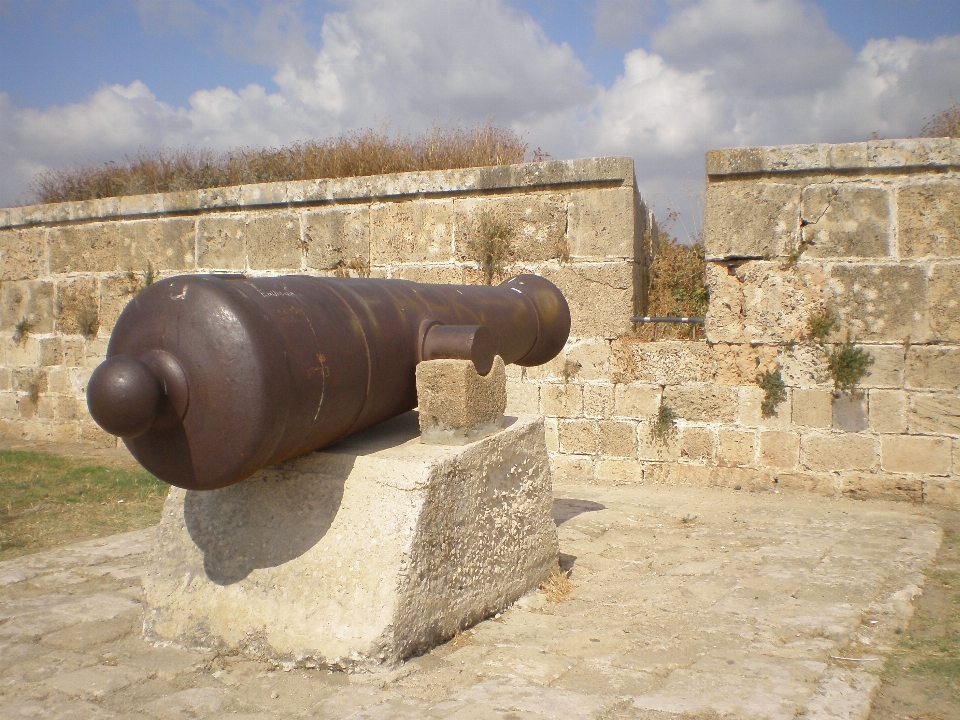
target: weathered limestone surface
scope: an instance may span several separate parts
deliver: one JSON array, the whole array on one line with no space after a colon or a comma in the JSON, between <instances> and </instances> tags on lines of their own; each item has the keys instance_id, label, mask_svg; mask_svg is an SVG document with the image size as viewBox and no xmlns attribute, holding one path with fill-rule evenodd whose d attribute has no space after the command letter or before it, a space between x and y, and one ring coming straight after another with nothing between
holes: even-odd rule
<instances>
[{"instance_id":1,"label":"weathered limestone surface","mask_svg":"<svg viewBox=\"0 0 960 720\"><path fill-rule=\"evenodd\" d=\"M557 535L551 516L552 492L541 418L530 416L515 418L503 431L462 447L427 446L419 442L416 414L408 413L323 451L298 458L262 472L237 485L215 491L191 492L173 488L165 506L150 569L144 580L145 631L150 638L198 648L234 648L251 655L299 663L344 668L391 663L427 649L499 611L542 582L557 563Z\"/></svg>"},{"instance_id":2,"label":"weathered limestone surface","mask_svg":"<svg viewBox=\"0 0 960 720\"><path fill-rule=\"evenodd\" d=\"M421 362L416 367L416 380L419 423L422 442L432 444L464 444L496 431L502 427L503 417L507 402L505 369L502 358L496 356L492 367L486 376L479 376L471 360L436 360Z\"/></svg>"}]
</instances>

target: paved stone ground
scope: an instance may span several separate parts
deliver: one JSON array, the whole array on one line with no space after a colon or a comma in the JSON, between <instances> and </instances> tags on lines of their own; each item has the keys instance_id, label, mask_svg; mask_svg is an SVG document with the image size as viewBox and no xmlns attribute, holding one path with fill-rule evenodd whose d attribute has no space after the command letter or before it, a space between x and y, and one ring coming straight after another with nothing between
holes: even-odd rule
<instances>
[{"instance_id":1,"label":"paved stone ground","mask_svg":"<svg viewBox=\"0 0 960 720\"><path fill-rule=\"evenodd\" d=\"M0 718L289 718L641 718L865 718L883 661L898 627L905 627L924 567L935 556L942 534L938 524L910 505L825 500L805 495L769 494L662 486L606 488L562 484L555 489L562 558L577 586L570 600L551 604L538 592L430 653L384 673L348 675L307 668L285 668L240 657L151 646L141 640L140 577L152 539L149 529L0 563Z\"/></svg>"}]
</instances>

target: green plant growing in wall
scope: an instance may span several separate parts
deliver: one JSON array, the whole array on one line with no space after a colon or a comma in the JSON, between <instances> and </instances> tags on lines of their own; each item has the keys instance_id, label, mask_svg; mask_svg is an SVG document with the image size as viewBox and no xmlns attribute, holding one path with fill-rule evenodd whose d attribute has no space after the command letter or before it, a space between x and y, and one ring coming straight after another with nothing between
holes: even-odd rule
<instances>
[{"instance_id":1,"label":"green plant growing in wall","mask_svg":"<svg viewBox=\"0 0 960 720\"><path fill-rule=\"evenodd\" d=\"M146 272L144 274L144 288L148 287L153 284L156 280L156 276L152 263L148 260Z\"/></svg>"},{"instance_id":2,"label":"green plant growing in wall","mask_svg":"<svg viewBox=\"0 0 960 720\"><path fill-rule=\"evenodd\" d=\"M24 318L14 325L14 333L12 337L15 343L19 346L26 342L27 337L34 328L34 324L27 319Z\"/></svg>"},{"instance_id":3,"label":"green plant growing in wall","mask_svg":"<svg viewBox=\"0 0 960 720\"><path fill-rule=\"evenodd\" d=\"M757 384L764 392L764 396L761 402L761 413L764 418L772 417L777 415L776 406L787 399L786 388L782 378L780 369L778 367L774 372L767 371L761 375L757 375Z\"/></svg>"},{"instance_id":4,"label":"green plant growing in wall","mask_svg":"<svg viewBox=\"0 0 960 720\"><path fill-rule=\"evenodd\" d=\"M491 285L494 278L501 279L504 273L504 265L513 254L512 244L513 232L511 228L489 212L480 213L477 234L467 242L467 248L472 258L477 262L484 274L484 281L486 285Z\"/></svg>"},{"instance_id":5,"label":"green plant growing in wall","mask_svg":"<svg viewBox=\"0 0 960 720\"><path fill-rule=\"evenodd\" d=\"M664 443L675 435L677 430L676 425L677 416L673 410L665 403L661 401L658 412L651 425L650 433L653 439L659 442Z\"/></svg>"},{"instance_id":6,"label":"green plant growing in wall","mask_svg":"<svg viewBox=\"0 0 960 720\"><path fill-rule=\"evenodd\" d=\"M554 250L554 254L560 265L564 265L570 262L571 258L569 243L565 235L556 240Z\"/></svg>"},{"instance_id":7,"label":"green plant growing in wall","mask_svg":"<svg viewBox=\"0 0 960 720\"><path fill-rule=\"evenodd\" d=\"M837 394L844 392L856 393L856 388L863 378L870 374L869 367L875 362L872 355L854 344L848 332L847 341L832 349L828 358L828 368L834 384L834 389Z\"/></svg>"},{"instance_id":8,"label":"green plant growing in wall","mask_svg":"<svg viewBox=\"0 0 960 720\"><path fill-rule=\"evenodd\" d=\"M830 333L837 328L838 324L837 318L828 310L823 310L810 315L808 319L808 332L810 337L817 342L822 344Z\"/></svg>"}]
</instances>

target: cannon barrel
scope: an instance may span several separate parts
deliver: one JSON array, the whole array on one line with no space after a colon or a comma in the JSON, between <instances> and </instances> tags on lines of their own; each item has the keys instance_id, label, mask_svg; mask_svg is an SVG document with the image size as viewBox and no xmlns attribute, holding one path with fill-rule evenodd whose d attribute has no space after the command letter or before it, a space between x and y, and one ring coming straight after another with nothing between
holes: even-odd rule
<instances>
[{"instance_id":1,"label":"cannon barrel","mask_svg":"<svg viewBox=\"0 0 960 720\"><path fill-rule=\"evenodd\" d=\"M420 284L403 280L297 277L250 278L240 275L188 275L158 281L137 295L121 313L109 342L106 360L92 373L87 390L88 407L94 420L107 431L121 437L134 457L157 478L186 489L217 489L243 480L264 467L332 444L351 434L412 409L417 405L415 369L419 361L440 358L470 358L482 375L488 372L496 354L508 363L530 366L546 363L560 352L570 332L570 314L566 301L554 285L541 277L523 274L494 287Z\"/></svg>"}]
</instances>

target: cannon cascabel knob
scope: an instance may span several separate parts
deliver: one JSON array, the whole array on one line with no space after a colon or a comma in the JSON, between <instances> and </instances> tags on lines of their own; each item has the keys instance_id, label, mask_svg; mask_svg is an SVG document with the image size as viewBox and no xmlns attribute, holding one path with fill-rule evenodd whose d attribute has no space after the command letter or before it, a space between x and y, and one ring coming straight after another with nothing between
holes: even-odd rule
<instances>
[{"instance_id":1,"label":"cannon cascabel knob","mask_svg":"<svg viewBox=\"0 0 960 720\"><path fill-rule=\"evenodd\" d=\"M87 388L87 401L91 417L107 432L125 438L135 438L147 432L154 424L160 414L165 396L162 382L143 361L130 355L116 355L102 363L91 376Z\"/></svg>"}]
</instances>

